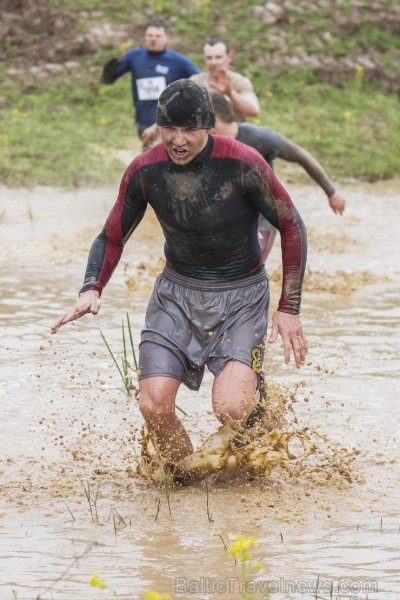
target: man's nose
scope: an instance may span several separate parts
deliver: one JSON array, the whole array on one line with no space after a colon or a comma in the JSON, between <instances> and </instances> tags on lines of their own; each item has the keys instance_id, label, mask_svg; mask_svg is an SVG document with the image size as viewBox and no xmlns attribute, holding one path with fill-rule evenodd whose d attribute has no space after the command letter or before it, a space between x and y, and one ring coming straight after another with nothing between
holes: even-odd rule
<instances>
[{"instance_id":1,"label":"man's nose","mask_svg":"<svg viewBox=\"0 0 400 600\"><path fill-rule=\"evenodd\" d=\"M174 132L174 138L173 140L176 145L182 145L186 142L185 133L182 131L178 130Z\"/></svg>"}]
</instances>

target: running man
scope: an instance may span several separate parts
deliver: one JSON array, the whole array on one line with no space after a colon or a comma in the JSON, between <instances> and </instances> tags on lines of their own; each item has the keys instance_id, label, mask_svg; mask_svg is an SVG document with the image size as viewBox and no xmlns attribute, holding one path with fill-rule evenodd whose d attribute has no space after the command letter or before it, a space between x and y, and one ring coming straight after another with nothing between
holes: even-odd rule
<instances>
[{"instance_id":1,"label":"running man","mask_svg":"<svg viewBox=\"0 0 400 600\"><path fill-rule=\"evenodd\" d=\"M102 81L108 84L114 83L117 79L127 73L131 73L133 103L135 108L135 122L137 127L138 135L142 142L144 151L151 146L158 137L158 128L155 122L156 116L157 100L162 90L170 83L178 79L187 78L201 71L185 56L167 48L169 40L169 28L165 20L157 16L146 25L144 35L144 47L131 48L121 58L108 61L104 67Z\"/></svg>"},{"instance_id":2,"label":"running man","mask_svg":"<svg viewBox=\"0 0 400 600\"><path fill-rule=\"evenodd\" d=\"M281 233L283 274L282 290L278 308L272 319L272 330L268 341L272 343L281 335L286 364L293 351L296 367L300 367L307 353L307 342L301 326L300 306L307 247L305 226L291 199L261 155L253 149L233 139L209 134L216 122L208 90L193 81L184 79L173 83L163 90L158 101L157 120L162 142L135 158L123 174L117 199L102 230L91 247L83 286L77 303L54 323L51 333L56 333L61 326L88 313L97 314L100 307L100 297L121 257L124 246L142 219L148 204L152 207L161 225L165 238L166 266L157 279L147 308L139 352L139 406L148 429L155 438L162 455L173 464L194 452L192 443L175 410L175 398L182 382L191 390L199 390L206 365L213 375L212 405L217 418L223 423L230 419L243 426L258 403L256 391L260 381L268 319L269 289L258 241L258 217L261 212Z\"/></svg>"}]
</instances>

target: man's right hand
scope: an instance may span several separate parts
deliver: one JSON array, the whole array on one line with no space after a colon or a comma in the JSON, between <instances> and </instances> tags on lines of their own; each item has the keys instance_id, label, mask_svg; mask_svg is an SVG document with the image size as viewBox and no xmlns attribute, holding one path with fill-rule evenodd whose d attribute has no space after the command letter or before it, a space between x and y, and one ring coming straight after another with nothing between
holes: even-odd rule
<instances>
[{"instance_id":1,"label":"man's right hand","mask_svg":"<svg viewBox=\"0 0 400 600\"><path fill-rule=\"evenodd\" d=\"M215 71L210 79L210 86L217 91L229 97L231 96L232 92L232 81L227 69L222 67Z\"/></svg>"},{"instance_id":2,"label":"man's right hand","mask_svg":"<svg viewBox=\"0 0 400 600\"><path fill-rule=\"evenodd\" d=\"M279 333L282 339L284 351L284 358L285 364L289 363L291 352L293 351L296 367L300 368L304 361L308 350L308 346L306 338L302 329L301 319L299 314L295 315L290 314L279 311L275 311L272 320L272 330L268 342L272 343L276 342Z\"/></svg>"},{"instance_id":3,"label":"man's right hand","mask_svg":"<svg viewBox=\"0 0 400 600\"><path fill-rule=\"evenodd\" d=\"M115 74L117 68L119 64L119 58L112 58L104 64L101 78L101 82L105 84L110 84L114 83L117 78Z\"/></svg>"},{"instance_id":4,"label":"man's right hand","mask_svg":"<svg viewBox=\"0 0 400 600\"><path fill-rule=\"evenodd\" d=\"M59 318L53 325L50 333L55 334L62 325L75 320L81 317L85 314L90 313L94 315L98 314L101 304L99 297L99 292L94 290L89 290L82 293L72 309Z\"/></svg>"}]
</instances>

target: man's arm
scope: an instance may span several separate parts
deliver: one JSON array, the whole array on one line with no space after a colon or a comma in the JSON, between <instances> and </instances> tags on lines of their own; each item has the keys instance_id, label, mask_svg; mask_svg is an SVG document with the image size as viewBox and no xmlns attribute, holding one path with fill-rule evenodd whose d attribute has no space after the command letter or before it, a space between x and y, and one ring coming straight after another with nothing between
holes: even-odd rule
<instances>
[{"instance_id":1,"label":"man's arm","mask_svg":"<svg viewBox=\"0 0 400 600\"><path fill-rule=\"evenodd\" d=\"M94 241L90 250L85 274L84 283L79 294L79 299L70 310L65 313L53 324L51 332L55 333L63 325L79 318L88 313L97 314L100 308L100 296L118 264L122 254L124 245L143 218L147 205L143 197L138 173L135 169L136 158L127 169L121 182L118 198L110 212L106 222L101 232Z\"/></svg>"},{"instance_id":2,"label":"man's arm","mask_svg":"<svg viewBox=\"0 0 400 600\"><path fill-rule=\"evenodd\" d=\"M290 162L295 162L301 165L310 176L327 194L329 203L333 211L336 213L342 214L345 208L345 199L335 191L333 184L320 163L316 159L313 155L302 147L289 140L285 139L280 148L278 157Z\"/></svg>"},{"instance_id":3,"label":"man's arm","mask_svg":"<svg viewBox=\"0 0 400 600\"><path fill-rule=\"evenodd\" d=\"M250 201L281 234L281 239L283 274L282 290L278 308L273 317L271 334L268 342L274 343L280 333L284 347L284 359L288 364L292 348L297 368L300 367L308 351L307 341L302 329L300 314L301 295L307 255L307 239L305 226L288 193L283 187L270 167L259 153L249 148L246 162L251 166L245 177L246 194Z\"/></svg>"},{"instance_id":4,"label":"man's arm","mask_svg":"<svg viewBox=\"0 0 400 600\"><path fill-rule=\"evenodd\" d=\"M250 194L250 201L269 222L274 227L280 232L281 240L283 274L282 291L278 310L296 316L300 311L302 288L307 256L307 235L305 225L299 213L293 203L288 193L282 185L271 168L257 152L249 148L253 155L253 169L249 187L254 187Z\"/></svg>"},{"instance_id":5,"label":"man's arm","mask_svg":"<svg viewBox=\"0 0 400 600\"><path fill-rule=\"evenodd\" d=\"M113 84L118 77L116 73L119 65L120 65L120 60L116 58L112 58L105 63L103 69L102 73L101 82L105 84Z\"/></svg>"}]
</instances>

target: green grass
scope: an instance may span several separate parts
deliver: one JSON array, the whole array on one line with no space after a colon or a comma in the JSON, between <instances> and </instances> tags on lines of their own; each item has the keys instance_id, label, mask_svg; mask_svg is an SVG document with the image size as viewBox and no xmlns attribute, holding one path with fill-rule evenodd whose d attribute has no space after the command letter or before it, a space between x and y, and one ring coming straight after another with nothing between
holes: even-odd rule
<instances>
[{"instance_id":1,"label":"green grass","mask_svg":"<svg viewBox=\"0 0 400 600\"><path fill-rule=\"evenodd\" d=\"M399 146L400 116L397 97L377 90L371 85L365 83L358 88L352 80L344 90L322 84L306 85L296 85L292 88L284 87L279 84L270 87L277 90L263 95L263 122L312 152L334 177L355 177L371 181L390 178L399 173Z\"/></svg>"},{"instance_id":2,"label":"green grass","mask_svg":"<svg viewBox=\"0 0 400 600\"><path fill-rule=\"evenodd\" d=\"M359 55L367 42L385 68L393 70L399 59L400 39L394 30L372 23L368 5L345 27L340 27L328 9L316 11L314 3L309 0L306 13L294 8L289 19L269 27L253 12L259 1L239 2L196 0L188 4L162 0L156 3L139 0L134 5L126 0L100 2L96 0L50 0L50 7L76 16L74 31L85 31L101 23L110 22L125 26L132 21L132 45L141 44L141 29L154 12L171 19L173 24L172 47L189 55L198 65L202 67L202 45L209 35L222 35L229 39L235 52L235 67L250 77L261 100L262 112L258 122L269 126L311 151L334 179L351 177L373 181L397 176L400 170L398 95L384 91L380 82L364 80L363 73L350 73L335 86L324 82L316 71L303 65L292 68L283 63L269 64L269 54L280 51L275 36L282 35L287 43L286 53L294 55L301 49L309 53L334 57ZM129 75L109 87L99 83L102 66L106 59L120 53L117 42L107 41L98 53L71 58L78 61L78 66L53 75L45 80L28 72L22 77L7 77L5 64L0 64L0 175L3 186L53 185L69 187L117 184L125 167L118 155L118 150L138 151L139 146L134 125ZM7 39L4 47L8 56L8 68L13 65L13 49ZM343 5L342 15L346 17L356 10L349 1ZM321 32L329 32L331 37L321 38Z\"/></svg>"}]
</instances>

